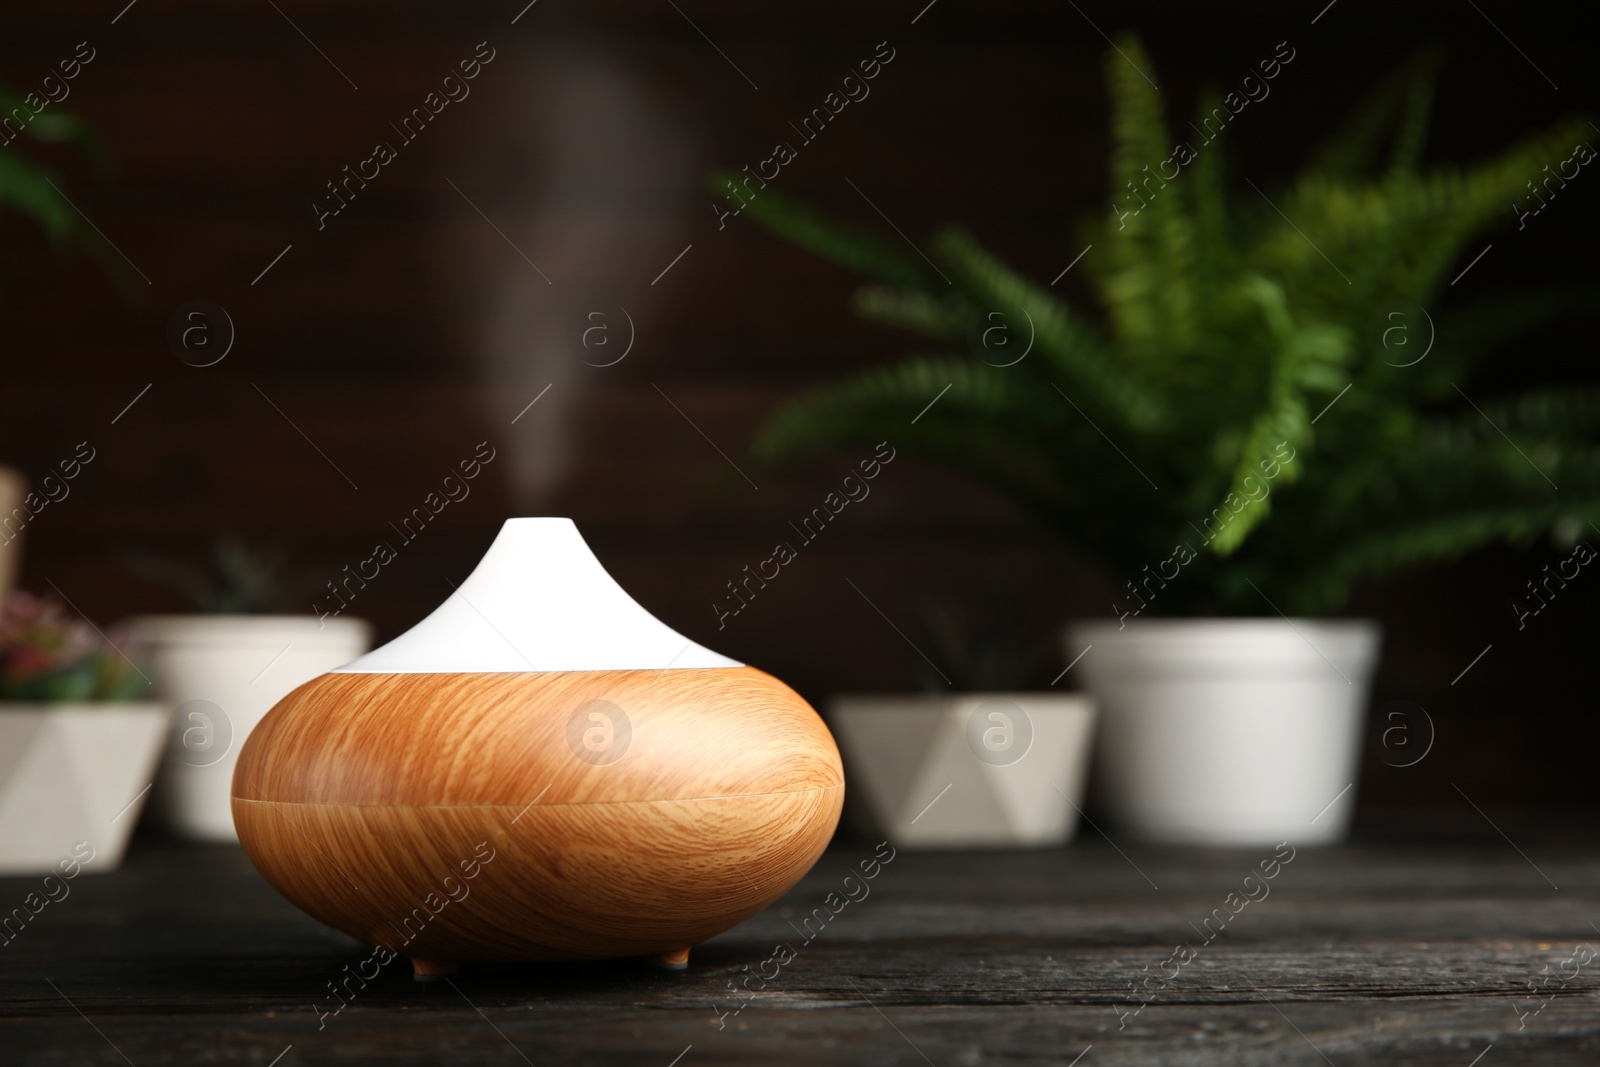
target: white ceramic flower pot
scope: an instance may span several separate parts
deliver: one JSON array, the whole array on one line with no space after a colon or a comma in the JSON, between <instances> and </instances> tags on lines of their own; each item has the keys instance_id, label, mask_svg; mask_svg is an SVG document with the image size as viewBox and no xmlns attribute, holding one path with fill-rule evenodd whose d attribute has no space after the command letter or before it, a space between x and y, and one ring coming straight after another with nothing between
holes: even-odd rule
<instances>
[{"instance_id":1,"label":"white ceramic flower pot","mask_svg":"<svg viewBox=\"0 0 1600 1067\"><path fill-rule=\"evenodd\" d=\"M1079 695L993 693L930 697L841 696L831 701L829 720L840 744L848 779L874 829L900 848L1002 848L1054 846L1066 842L1075 831L1091 746L1095 716L1092 702Z\"/></svg>"},{"instance_id":2,"label":"white ceramic flower pot","mask_svg":"<svg viewBox=\"0 0 1600 1067\"><path fill-rule=\"evenodd\" d=\"M164 703L0 704L0 875L39 875L52 873L62 858L93 856L83 869L106 872L119 865L154 776L171 709ZM88 842L89 850L75 851L79 842Z\"/></svg>"},{"instance_id":3,"label":"white ceramic flower pot","mask_svg":"<svg viewBox=\"0 0 1600 1067\"><path fill-rule=\"evenodd\" d=\"M159 696L176 706L170 736L152 804L157 820L183 836L199 840L237 841L231 810L231 783L238 752L248 734L276 702L298 686L363 654L370 645L371 627L362 620L340 617L322 620L309 616L194 615L141 617L129 621L130 633L149 651L147 668Z\"/></svg>"},{"instance_id":4,"label":"white ceramic flower pot","mask_svg":"<svg viewBox=\"0 0 1600 1067\"><path fill-rule=\"evenodd\" d=\"M1148 841L1187 845L1264 846L1287 840L1297 846L1333 843L1345 835L1352 813L1369 682L1377 661L1381 633L1375 622L1266 619L1140 620L1120 629L1116 621L1077 624L1069 632L1068 655L1092 646L1078 667L1102 709L1096 776L1114 820Z\"/></svg>"}]
</instances>

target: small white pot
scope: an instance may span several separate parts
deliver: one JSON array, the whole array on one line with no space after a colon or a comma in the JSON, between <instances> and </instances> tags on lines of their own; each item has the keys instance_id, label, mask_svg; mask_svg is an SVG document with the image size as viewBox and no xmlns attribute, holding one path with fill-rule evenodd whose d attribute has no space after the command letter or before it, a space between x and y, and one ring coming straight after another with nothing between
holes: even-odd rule
<instances>
[{"instance_id":1,"label":"small white pot","mask_svg":"<svg viewBox=\"0 0 1600 1067\"><path fill-rule=\"evenodd\" d=\"M85 856L74 847L86 841L94 858L84 865L89 871L107 871L118 867L153 780L171 708L163 703L0 703L0 875L42 875L54 872L59 859Z\"/></svg>"},{"instance_id":2,"label":"small white pot","mask_svg":"<svg viewBox=\"0 0 1600 1067\"><path fill-rule=\"evenodd\" d=\"M234 767L244 739L278 700L303 683L359 657L370 645L370 626L362 620L340 617L323 620L310 616L195 615L138 617L129 621L130 634L148 650L148 672L159 696L176 706L166 754L152 804L157 820L186 838L216 841L237 841L231 814L231 786Z\"/></svg>"},{"instance_id":3,"label":"small white pot","mask_svg":"<svg viewBox=\"0 0 1600 1067\"><path fill-rule=\"evenodd\" d=\"M932 697L841 696L831 701L829 719L840 745L850 787L859 794L869 820L896 848L1039 847L1058 845L1070 839L1076 827L1090 752L1094 721L1094 707L1084 696L1022 693L993 693Z\"/></svg>"},{"instance_id":4,"label":"small white pot","mask_svg":"<svg viewBox=\"0 0 1600 1067\"><path fill-rule=\"evenodd\" d=\"M1115 821L1147 840L1174 844L1220 846L1328 844L1343 838L1354 810L1356 780L1370 678L1376 665L1381 633L1375 622L1267 619L1140 620L1120 629L1117 622L1081 623L1070 628L1067 654L1075 656L1091 645L1080 668L1102 711L1096 775Z\"/></svg>"}]
</instances>

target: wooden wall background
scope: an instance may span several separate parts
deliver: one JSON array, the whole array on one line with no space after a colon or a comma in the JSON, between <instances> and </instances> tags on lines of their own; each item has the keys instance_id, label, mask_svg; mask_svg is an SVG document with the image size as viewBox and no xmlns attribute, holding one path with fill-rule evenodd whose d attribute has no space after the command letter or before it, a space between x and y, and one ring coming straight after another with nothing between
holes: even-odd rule
<instances>
[{"instance_id":1,"label":"wooden wall background","mask_svg":"<svg viewBox=\"0 0 1600 1067\"><path fill-rule=\"evenodd\" d=\"M29 531L23 584L41 590L51 580L97 620L182 605L127 573L116 553L132 548L195 556L220 532L284 546L331 577L357 560L482 440L498 450L484 475L363 592L353 608L391 637L447 596L509 514L573 515L613 573L649 608L691 637L777 673L816 701L835 691L907 688L902 641L845 581L848 577L905 629L918 596L973 597L991 572L1010 576L1026 632L1047 643L1065 618L1105 612L1110 585L984 490L902 457L722 633L709 604L819 500L857 457L738 478L707 440L737 459L765 414L804 385L907 349L906 341L851 318L852 279L735 221L719 232L702 179L709 168L752 164L881 40L897 57L775 183L840 215L883 229L848 178L914 238L951 219L1036 276L1053 277L1078 251L1073 221L1103 206L1105 32L1139 31L1175 108L1186 113L1201 83L1229 83L1287 39L1299 57L1235 126L1231 151L1258 183L1282 175L1379 75L1424 42L1451 46L1432 147L1441 157L1481 154L1593 101L1593 59L1561 18L1504 3L1484 6L1514 47L1469 4L1380 5L1363 0L1283 3L938 2L913 23L925 0L744 4L715 0L538 1L515 20L523 0L405 2L101 0L0 13L0 83L25 91L85 39L97 50L65 102L103 134L115 162L106 172L54 155L72 198L134 264L125 293L80 252L56 253L28 223L0 220L4 387L0 392L0 456L37 477L87 439L99 456ZM1403 771L1369 759L1361 798L1370 820L1399 805L1463 806L1453 782L1480 804L1593 803L1597 725L1590 677L1597 589L1575 587L1519 636L1506 604L1552 552L1495 553L1368 587L1349 611L1382 618L1389 640L1376 698L1418 701L1439 727L1430 758ZM1541 278L1592 278L1596 189L1575 188L1548 224L1502 235L1456 297ZM346 164L352 165L482 40L496 53L471 86L319 233L311 204ZM172 310L196 298L224 306L238 330L231 354L211 368L185 366L163 339ZM1540 339L1498 373L1591 377L1592 342L1577 327ZM603 369L579 339L601 310L623 341L618 306L633 316L637 340L625 361ZM1488 643L1495 647L1457 686L1450 680ZM1038 669L1042 686L1065 664L1059 655Z\"/></svg>"}]
</instances>

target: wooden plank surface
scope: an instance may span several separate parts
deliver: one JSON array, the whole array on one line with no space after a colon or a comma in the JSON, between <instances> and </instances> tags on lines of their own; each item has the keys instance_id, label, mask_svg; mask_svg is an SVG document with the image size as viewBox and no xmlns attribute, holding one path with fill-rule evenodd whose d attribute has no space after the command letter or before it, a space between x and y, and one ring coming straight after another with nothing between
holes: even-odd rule
<instances>
[{"instance_id":1,"label":"wooden plank surface","mask_svg":"<svg viewBox=\"0 0 1600 1067\"><path fill-rule=\"evenodd\" d=\"M629 963L471 967L449 984L416 985L401 962L385 967L336 1014L328 986L369 956L367 950L306 918L276 895L236 849L138 840L121 872L79 879L0 951L0 1059L9 1064L274 1064L434 1063L465 1064L936 1064L1096 1064L1231 1065L1591 1065L1600 1061L1600 961L1566 965L1566 987L1551 979L1542 1011L1527 985L1559 972L1579 944L1600 951L1600 841L1536 826L1510 829L1526 856L1480 823L1475 836L1379 839L1328 850L1303 849L1208 945L1195 930L1272 850L1209 853L1112 847L1094 834L1064 850L986 855L901 853L807 942L799 925L873 849L870 841L838 841L794 892L759 916L696 949L687 973L661 976ZM1181 941L1197 952L1135 1015L1129 983L1159 971ZM0 879L0 904L20 904L37 879ZM763 965L782 941L796 952L788 966ZM729 992L748 980L748 998Z\"/></svg>"}]
</instances>

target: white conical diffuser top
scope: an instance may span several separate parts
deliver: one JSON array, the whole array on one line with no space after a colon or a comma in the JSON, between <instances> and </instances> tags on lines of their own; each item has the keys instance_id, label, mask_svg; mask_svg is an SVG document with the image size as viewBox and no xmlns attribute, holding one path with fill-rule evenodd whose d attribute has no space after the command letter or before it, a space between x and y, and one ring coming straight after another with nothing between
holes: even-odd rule
<instances>
[{"instance_id":1,"label":"white conical diffuser top","mask_svg":"<svg viewBox=\"0 0 1600 1067\"><path fill-rule=\"evenodd\" d=\"M508 520L482 560L454 594L426 618L401 636L339 669L338 673L487 673L739 667L739 663L686 639L646 611L607 574L569 518L517 518Z\"/></svg>"}]
</instances>

